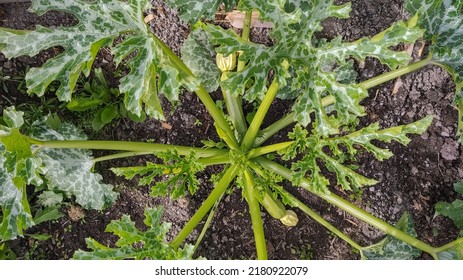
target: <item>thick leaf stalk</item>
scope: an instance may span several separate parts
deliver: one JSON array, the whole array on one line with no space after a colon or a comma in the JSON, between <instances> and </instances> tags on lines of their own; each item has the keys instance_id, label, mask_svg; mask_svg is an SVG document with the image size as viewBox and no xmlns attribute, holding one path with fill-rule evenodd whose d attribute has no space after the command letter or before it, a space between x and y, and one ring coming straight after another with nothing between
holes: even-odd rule
<instances>
[{"instance_id":1,"label":"thick leaf stalk","mask_svg":"<svg viewBox=\"0 0 463 280\"><path fill-rule=\"evenodd\" d=\"M301 186L333 205L343 210L357 218L388 234L413 246L423 251L428 253L437 259L436 250L431 246L415 238L404 232L399 230L395 227L370 214L338 196L332 193L321 193L312 191L311 185L314 183L309 180L304 178ZM292 178L291 171L285 167L261 157L254 160L270 171L275 173L289 180Z\"/></svg>"},{"instance_id":2,"label":"thick leaf stalk","mask_svg":"<svg viewBox=\"0 0 463 280\"><path fill-rule=\"evenodd\" d=\"M220 198L225 191L226 191L230 184L236 176L240 168L232 164L232 166L228 167L226 171L206 200L205 200L201 206L177 235L170 244L175 249L179 248L181 244L200 222L203 218Z\"/></svg>"},{"instance_id":3,"label":"thick leaf stalk","mask_svg":"<svg viewBox=\"0 0 463 280\"><path fill-rule=\"evenodd\" d=\"M260 205L258 200L254 194L254 183L253 176L249 170L244 170L244 195L249 206L255 243L257 254L257 259L261 260L265 260L268 258L267 253L263 223L261 216Z\"/></svg>"}]
</instances>

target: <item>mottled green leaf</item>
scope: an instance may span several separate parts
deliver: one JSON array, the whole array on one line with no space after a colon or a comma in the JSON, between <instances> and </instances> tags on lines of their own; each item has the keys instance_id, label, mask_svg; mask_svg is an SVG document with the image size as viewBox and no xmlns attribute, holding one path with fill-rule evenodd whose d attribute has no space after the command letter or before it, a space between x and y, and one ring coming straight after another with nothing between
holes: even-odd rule
<instances>
[{"instance_id":1,"label":"mottled green leaf","mask_svg":"<svg viewBox=\"0 0 463 280\"><path fill-rule=\"evenodd\" d=\"M337 67L326 67L330 65L344 65L349 57L356 57L362 61L367 57L376 57L383 63L391 68L406 64L411 59L406 53L393 51L388 48L402 42L413 42L421 36L419 30L410 28L403 22L398 22L373 38L364 38L351 43L344 43L338 38L328 43L320 44L314 48L314 58L305 63L311 66L310 70L303 68L297 71L298 75L293 79L292 87L305 89L294 105L293 109L296 113L296 120L306 126L311 120L309 114L315 111L317 130L323 135L335 134L339 132L339 126L350 122L353 117L364 115L364 110L360 103L368 94L367 90L348 80L349 84L342 83L345 77L345 67L341 73ZM326 111L321 102L321 98L331 93L335 99L334 107L336 111L336 118L329 118Z\"/></svg>"},{"instance_id":2,"label":"mottled green leaf","mask_svg":"<svg viewBox=\"0 0 463 280\"><path fill-rule=\"evenodd\" d=\"M146 104L145 110L147 114L155 118L160 119L164 118L160 102L157 95L158 91L157 83L154 79L156 76L157 70L156 66L153 62L157 60L157 55L155 51L159 51L154 41L149 38L146 34L141 34L127 39L114 47L113 52L115 56L115 61L117 65L129 54L136 52L136 56L125 62L130 66L131 70L129 74L120 79L121 83L119 88L122 93L130 92L132 94L125 94L124 102L128 110L139 116L142 110L142 103ZM178 89L179 85L178 83L173 87L168 87L173 92L165 92L172 96L174 100L178 100ZM176 76L172 76L173 81L176 81Z\"/></svg>"},{"instance_id":3,"label":"mottled green leaf","mask_svg":"<svg viewBox=\"0 0 463 280\"><path fill-rule=\"evenodd\" d=\"M26 192L26 182L20 177L12 177L10 173L3 168L4 160L3 154L0 152L0 207L2 212L2 220L0 224L0 240L2 241L14 239L18 236L22 236L24 230L34 225L34 224L31 214ZM3 147L0 143L0 150Z\"/></svg>"},{"instance_id":4,"label":"mottled green leaf","mask_svg":"<svg viewBox=\"0 0 463 280\"><path fill-rule=\"evenodd\" d=\"M463 1L459 0L449 0L445 1L439 0L407 0L406 5L407 10L413 14L418 14L418 26L424 29L424 38L431 42L429 49L431 58L433 62L442 66L452 75L456 85L456 100L460 113L460 117L458 122L459 132L461 136L460 142L463 142L463 137L462 133L463 129L463 93L462 89L463 85L463 16L462 11Z\"/></svg>"},{"instance_id":5,"label":"mottled green leaf","mask_svg":"<svg viewBox=\"0 0 463 280\"><path fill-rule=\"evenodd\" d=\"M194 152L192 152L187 156L183 157L179 155L177 151L173 150L169 150L167 151L156 155L163 160L164 164L158 164L147 162L146 166L124 167L111 169L117 176L123 176L128 179L132 179L136 176L141 176L139 184L143 186L149 185L155 183L151 190L151 196L164 196L169 195L171 198L176 199L185 196L187 192L194 194L198 188L199 184L196 173L204 169L204 166L198 162Z\"/></svg>"},{"instance_id":6,"label":"mottled green leaf","mask_svg":"<svg viewBox=\"0 0 463 280\"><path fill-rule=\"evenodd\" d=\"M188 22L195 22L199 20L203 16L207 17L211 17L216 13L218 9L220 4L224 3L226 11L232 9L236 4L239 0L166 0L165 2L172 7L176 9L180 13L180 17L184 20Z\"/></svg>"},{"instance_id":7,"label":"mottled green leaf","mask_svg":"<svg viewBox=\"0 0 463 280\"><path fill-rule=\"evenodd\" d=\"M3 218L0 228L0 239L13 239L22 234L23 230L33 225L26 193L26 185L31 184L37 186L42 185L45 177L48 189L62 191L69 196L75 196L78 203L87 208L100 209L115 201L117 194L112 191L112 186L101 183L101 175L91 172L92 166L92 158L89 151L74 149L51 149L43 148L33 153L31 147L37 141L22 134L19 126L23 124L22 113L16 111L12 106L4 110L4 122L12 127L3 126L0 138L0 205L2 209ZM85 137L75 126L57 121L55 117L50 117L34 122L31 129L31 136L35 137L40 140L70 140L85 139ZM50 201L49 192L45 191L39 198L46 205L58 203L55 198L53 203Z\"/></svg>"},{"instance_id":8,"label":"mottled green leaf","mask_svg":"<svg viewBox=\"0 0 463 280\"><path fill-rule=\"evenodd\" d=\"M311 186L315 192L322 193L328 191L328 186L330 182L321 172L321 170L317 162L317 155L309 152L303 159L297 162L292 164L291 168L293 172L292 183L297 186L300 185L303 178L309 178L313 183Z\"/></svg>"},{"instance_id":9,"label":"mottled green leaf","mask_svg":"<svg viewBox=\"0 0 463 280\"><path fill-rule=\"evenodd\" d=\"M124 259L134 259L138 260L147 259L164 260L187 259L191 259L193 254L193 246L188 244L182 249L176 251L165 242L165 236L171 225L167 223L161 223L162 207L154 208L145 208L145 218L144 223L149 228L145 231L141 231L136 228L135 223L131 220L129 216L125 215L119 220L112 221L106 228L106 232L110 232L120 237L116 243L116 248L111 248L103 245L91 238L86 239L87 246L92 251L88 252L79 250L74 253L73 259L90 259L94 260L99 259L119 260Z\"/></svg>"},{"instance_id":10,"label":"mottled green leaf","mask_svg":"<svg viewBox=\"0 0 463 280\"><path fill-rule=\"evenodd\" d=\"M38 203L46 207L53 206L61 204L64 198L63 194L62 193L58 193L51 191L47 190L38 195Z\"/></svg>"},{"instance_id":11,"label":"mottled green leaf","mask_svg":"<svg viewBox=\"0 0 463 280\"><path fill-rule=\"evenodd\" d=\"M231 72L227 73L227 79L221 82L222 87L229 92L245 92L244 98L250 101L262 98L267 88L267 81L270 70L275 71L275 78L279 80L280 85L284 85L287 71L282 64L284 57L278 53L276 47L267 47L263 45L253 43L242 40L233 30L223 30L220 26L208 25L204 28L211 36L211 40L216 44L221 46L215 50L218 53L222 53L225 57L238 51L243 51L243 54L239 56L239 60L245 61L250 65L240 72ZM247 84L251 86L245 91Z\"/></svg>"},{"instance_id":12,"label":"mottled green leaf","mask_svg":"<svg viewBox=\"0 0 463 280\"><path fill-rule=\"evenodd\" d=\"M463 200L457 199L451 203L443 202L438 202L435 207L436 210L436 214L439 214L448 217L453 220L453 221L458 228L463 229ZM463 195L463 181L460 181L454 185L454 189L459 193Z\"/></svg>"},{"instance_id":13,"label":"mottled green leaf","mask_svg":"<svg viewBox=\"0 0 463 280\"><path fill-rule=\"evenodd\" d=\"M92 172L92 160L91 151L82 149L60 149L42 148L35 156L43 161L44 176L47 180L48 189L64 192L68 196L75 196L76 202L87 209L95 209L100 210L114 202L119 195L113 191L113 186L102 183L102 175ZM34 122L32 126L31 136L41 140L85 140L87 137L74 126L67 123L63 123L54 129L48 127L46 119Z\"/></svg>"},{"instance_id":14,"label":"mottled green leaf","mask_svg":"<svg viewBox=\"0 0 463 280\"><path fill-rule=\"evenodd\" d=\"M0 137L0 205L2 213L2 220L0 226L0 240L7 240L14 239L18 236L23 235L23 231L34 224L31 214L26 192L26 188L27 184L41 185L43 181L39 174L43 172L40 167L42 162L33 156L30 144L25 136L21 134L19 130L23 123L23 113L16 111L14 107L9 107L3 110L3 119L4 124L0 128L1 132Z\"/></svg>"},{"instance_id":15,"label":"mottled green leaf","mask_svg":"<svg viewBox=\"0 0 463 280\"><path fill-rule=\"evenodd\" d=\"M463 238L460 238L443 246L438 248L437 257L441 260L463 260Z\"/></svg>"},{"instance_id":16,"label":"mottled green leaf","mask_svg":"<svg viewBox=\"0 0 463 280\"><path fill-rule=\"evenodd\" d=\"M18 128L12 128L9 135L1 137L0 141L4 146L6 150L3 154L4 160L3 166L7 172L8 172L14 177L20 177L27 184L41 185L43 181L39 174L44 172L40 168L42 164L40 159L34 157L32 153L30 144L26 137L20 133Z\"/></svg>"},{"instance_id":17,"label":"mottled green leaf","mask_svg":"<svg viewBox=\"0 0 463 280\"><path fill-rule=\"evenodd\" d=\"M457 83L460 84L463 82L463 19L462 9L463 1L459 0L449 0L445 1L439 0L408 0L406 3L407 10L413 14L418 14L418 25L425 30L424 37L432 42L429 48L432 56L432 60L443 64L450 72L454 77Z\"/></svg>"},{"instance_id":18,"label":"mottled green leaf","mask_svg":"<svg viewBox=\"0 0 463 280\"><path fill-rule=\"evenodd\" d=\"M184 43L181 50L182 58L184 62L198 78L209 92L217 90L219 83L221 73L216 64L216 54L213 46L208 34L203 29L199 28L192 31Z\"/></svg>"},{"instance_id":19,"label":"mottled green leaf","mask_svg":"<svg viewBox=\"0 0 463 280\"><path fill-rule=\"evenodd\" d=\"M24 113L16 111L14 107L9 107L5 109L4 108L2 118L8 128L20 128L24 123L23 117Z\"/></svg>"},{"instance_id":20,"label":"mottled green leaf","mask_svg":"<svg viewBox=\"0 0 463 280\"><path fill-rule=\"evenodd\" d=\"M422 251L405 242L388 235L388 236L379 242L368 247L364 247L361 251L362 258L366 259L375 260L409 260L414 259L420 256L421 252ZM413 221L411 215L407 213L404 213L396 225L399 230L403 231L412 236L415 237L417 236L415 229L414 231Z\"/></svg>"},{"instance_id":21,"label":"mottled green leaf","mask_svg":"<svg viewBox=\"0 0 463 280\"><path fill-rule=\"evenodd\" d=\"M191 90L197 87L198 83L193 79L187 81L180 78L181 74L173 65L164 47L160 41L156 40L143 20L144 16L143 11L149 7L149 1L143 0L97 0L93 1L75 0L32 0L31 11L41 14L53 10L57 10L73 14L78 22L75 26L50 28L39 26L34 31L22 31L0 28L0 51L10 58L25 55L34 56L42 50L52 47L59 46L64 48L64 52L49 60L42 66L38 68L33 68L25 75L29 93L33 93L40 96L44 94L51 83L55 81L60 82L56 94L61 101L70 101L77 81L81 74L88 76L95 58L100 48L104 47L112 48L117 64L124 60L130 68L130 73L120 79L120 91L125 95L124 100L126 108L139 117L143 110L153 118L164 118L158 98L158 92L165 94L169 100L176 101L178 97L180 84ZM119 37L124 34L125 40L113 47L113 40Z\"/></svg>"},{"instance_id":22,"label":"mottled green leaf","mask_svg":"<svg viewBox=\"0 0 463 280\"><path fill-rule=\"evenodd\" d=\"M314 1L298 0L286 1L242 0L238 7L244 10L259 10L261 19L272 22L275 26L271 33L276 43L269 47L243 40L233 32L224 30L219 27L209 25L206 29L211 35L212 41L220 46L215 50L226 55L238 51L243 52L239 59L248 63L242 71L228 74L228 79L222 82L222 86L232 92L244 92L244 98L251 101L262 97L267 89L269 73L272 73L282 91L279 96L297 98L293 108L296 121L306 127L312 120L310 114L315 112L315 126L318 132L324 136L339 133L339 127L364 114L364 110L360 103L368 94L365 89L353 83L352 79L347 79L346 74L352 75L352 71L346 71L347 62L352 56L362 60L368 57L375 57L391 68L408 63L410 57L405 53L391 50L391 47L404 42L413 42L420 37L421 31L402 22L398 22L373 38L363 38L354 42L343 43L339 37L329 42L314 39L314 34L322 28L321 22L328 17L345 18L349 16L350 4L334 5L333 1L319 0ZM334 105L335 113L329 116L320 100L329 94L333 95L336 101Z\"/></svg>"}]
</instances>

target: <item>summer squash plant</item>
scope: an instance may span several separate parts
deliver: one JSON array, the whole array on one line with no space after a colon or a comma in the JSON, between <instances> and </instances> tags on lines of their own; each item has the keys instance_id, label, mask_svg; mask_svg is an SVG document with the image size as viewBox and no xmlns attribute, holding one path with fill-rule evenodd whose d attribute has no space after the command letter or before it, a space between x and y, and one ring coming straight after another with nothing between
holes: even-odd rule
<instances>
[{"instance_id":1,"label":"summer squash plant","mask_svg":"<svg viewBox=\"0 0 463 280\"><path fill-rule=\"evenodd\" d=\"M214 120L219 142L204 141L204 147L194 147L137 142L90 140L77 128L50 115L25 127L22 113L11 107L4 109L0 129L0 200L1 212L0 237L3 242L20 236L35 223L26 191L28 185L50 196L72 197L86 209L102 209L116 201L118 196L113 187L103 182L101 175L92 172L95 163L118 158L154 154L162 163L148 162L142 166L111 168L115 174L129 178L139 177L141 185L151 186L151 194L177 198L194 193L200 186L195 174L212 165L221 165L225 169L215 177L215 187L201 206L172 241L166 243L163 238L170 225L160 222L161 209L145 209L147 232L138 231L128 216L111 223L107 229L120 237L115 248L109 248L92 239L87 240L90 252L78 251L73 257L82 259L119 258L192 258L194 251L192 245L183 245L184 241L207 215L211 216L222 195L233 185L238 186L249 207L258 259L267 259L265 235L261 214L262 208L286 226L297 226L298 216L290 208L297 208L347 242L365 259L413 259L426 252L436 259L463 259L463 238L438 248L417 239L411 216L405 212L395 227L372 215L330 191L332 187L354 192L378 182L357 172L353 164L358 153L367 151L381 161L393 156L392 152L377 143L395 141L405 145L411 141L407 134L422 134L432 122L431 116L400 126L383 128L377 123L358 128L358 121L366 112L360 103L368 94L368 89L431 64L442 66L452 74L456 85L456 105L462 106L460 94L463 83L463 17L461 13L463 1L409 0L405 5L412 16L409 20L397 22L377 35L345 43L339 37L329 41L317 37L322 21L329 17L348 18L351 4L336 5L330 0L205 0L169 0L165 2L178 10L182 19L192 24L192 31L183 45L181 59L148 29L143 13L151 6L146 0L76 0L33 0L31 10L39 15L54 9L74 15L79 22L75 26L51 28L37 26L33 32L0 28L0 51L9 58L25 55L32 56L49 47L62 46L64 51L38 68L31 68L25 77L29 94L44 95L51 83L59 83L55 95L73 109L85 96L78 96L75 90L79 77L89 75L100 48L110 49L117 65L124 64L131 70L120 79L119 93L123 98L123 108L133 116L164 119L159 95L177 103L182 86L197 95ZM381 242L365 247L357 243L283 188L284 180L325 200L329 203L384 232L387 236ZM222 3L227 10L235 8L245 13L242 35L201 20L213 15ZM390 68L389 72L363 82L357 82L352 59L362 60L372 56ZM272 23L272 47L249 41L253 12L259 12L260 20ZM262 124L275 98L294 100L291 112L265 128ZM411 58L406 52L396 50L401 43L412 43L422 38L429 41L429 54L425 59L409 64ZM285 142L267 144L270 138L288 126L294 126ZM218 106L209 93L218 89L222 92L224 108ZM93 158L91 150L110 150L115 152L102 157ZM243 104L258 104L256 111L246 116Z\"/></svg>"}]
</instances>

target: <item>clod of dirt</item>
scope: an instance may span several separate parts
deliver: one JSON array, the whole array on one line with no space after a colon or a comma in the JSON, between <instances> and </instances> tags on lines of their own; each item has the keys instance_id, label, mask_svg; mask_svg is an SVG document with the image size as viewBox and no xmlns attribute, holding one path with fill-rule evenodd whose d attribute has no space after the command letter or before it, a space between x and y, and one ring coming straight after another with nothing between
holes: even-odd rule
<instances>
[{"instance_id":1,"label":"clod of dirt","mask_svg":"<svg viewBox=\"0 0 463 280\"><path fill-rule=\"evenodd\" d=\"M446 140L440 151L440 153L443 158L444 159L450 161L456 160L458 158L459 154L458 149L459 151L459 146L458 142L452 141L450 139L446 139Z\"/></svg>"}]
</instances>

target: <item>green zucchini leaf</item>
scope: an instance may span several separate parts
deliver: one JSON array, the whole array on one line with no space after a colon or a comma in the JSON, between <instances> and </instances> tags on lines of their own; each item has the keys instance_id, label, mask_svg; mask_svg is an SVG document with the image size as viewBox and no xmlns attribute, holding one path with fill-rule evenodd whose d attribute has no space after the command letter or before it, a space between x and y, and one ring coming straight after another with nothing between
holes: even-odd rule
<instances>
[{"instance_id":1,"label":"green zucchini leaf","mask_svg":"<svg viewBox=\"0 0 463 280\"><path fill-rule=\"evenodd\" d=\"M151 190L151 196L164 196L169 195L173 200L185 196L188 192L194 194L199 187L199 183L196 177L196 173L204 169L204 166L198 162L195 153L191 152L189 155L184 157L180 156L176 150L169 150L163 153L157 154L157 156L163 160L164 164L158 164L147 162L146 166L111 168L114 173L119 176L123 176L128 179L132 179L136 176L141 176L139 184L143 186L149 185L156 181L157 181ZM157 178L162 180L154 180Z\"/></svg>"},{"instance_id":2,"label":"green zucchini leaf","mask_svg":"<svg viewBox=\"0 0 463 280\"><path fill-rule=\"evenodd\" d=\"M174 8L180 13L180 17L185 21L193 23L197 21L202 17L211 18L217 11L220 5L220 4L224 4L227 11L232 9L236 4L239 0L166 0L165 2L169 5Z\"/></svg>"},{"instance_id":3,"label":"green zucchini leaf","mask_svg":"<svg viewBox=\"0 0 463 280\"><path fill-rule=\"evenodd\" d=\"M310 178L313 182L310 191L321 192L328 192L329 180L321 173L320 162L330 171L335 173L338 183L343 189L358 191L361 187L377 184L376 180L371 179L359 174L349 166L347 161L353 158L362 147L366 151L371 153L379 160L387 159L393 155L388 149L379 147L372 143L373 140L380 141L388 143L394 140L404 145L408 144L410 141L406 134L422 134L432 122L432 115L425 118L410 124L380 130L377 123L343 136L338 136L330 138L324 138L319 134L313 134L309 136L308 131L297 124L289 137L294 141L292 145L282 153L284 159L293 159L299 154L305 154L301 159L293 163L291 168L293 172L292 181L294 185L301 185L302 178Z\"/></svg>"},{"instance_id":4,"label":"green zucchini leaf","mask_svg":"<svg viewBox=\"0 0 463 280\"><path fill-rule=\"evenodd\" d=\"M182 58L186 65L187 65L203 84L207 91L212 92L216 90L219 86L220 75L221 73L216 64L216 54L208 33L204 32L204 30L200 28L193 30L185 41L181 49Z\"/></svg>"},{"instance_id":5,"label":"green zucchini leaf","mask_svg":"<svg viewBox=\"0 0 463 280\"><path fill-rule=\"evenodd\" d=\"M110 232L120 237L116 243L116 248L111 248L103 245L91 238L86 239L87 246L92 251L88 252L79 250L74 253L73 259L84 259L88 260L107 259L111 260L132 259L138 260L147 259L164 260L187 259L191 259L193 254L193 246L188 244L182 249L176 251L165 242L165 235L169 230L170 224L161 221L162 213L162 206L155 208L145 208L145 218L144 223L149 228L145 231L141 231L135 227L135 223L131 220L129 216L125 215L119 220L112 221L106 228L106 232Z\"/></svg>"},{"instance_id":6,"label":"green zucchini leaf","mask_svg":"<svg viewBox=\"0 0 463 280\"><path fill-rule=\"evenodd\" d=\"M377 243L370 246L364 248L361 252L362 259L377 260L411 260L416 258L420 256L421 250L418 249L405 242L395 238L391 236L387 236L387 237ZM407 213L404 213L397 223L396 226L399 230L403 231L412 236L415 237L417 236L416 232L413 226L413 221L411 215Z\"/></svg>"},{"instance_id":7,"label":"green zucchini leaf","mask_svg":"<svg viewBox=\"0 0 463 280\"><path fill-rule=\"evenodd\" d=\"M20 177L13 177L10 173L5 170L3 166L5 162L2 152L0 152L0 206L2 214L2 220L0 224L0 240L2 241L14 239L23 235L24 230L34 225L34 223L27 198L25 181ZM0 151L4 148L0 143Z\"/></svg>"},{"instance_id":8,"label":"green zucchini leaf","mask_svg":"<svg viewBox=\"0 0 463 280\"><path fill-rule=\"evenodd\" d=\"M438 259L443 260L463 260L463 238L460 238L443 246L438 248L438 252L437 253Z\"/></svg>"},{"instance_id":9,"label":"green zucchini leaf","mask_svg":"<svg viewBox=\"0 0 463 280\"><path fill-rule=\"evenodd\" d=\"M314 34L322 28L321 22L328 17L348 18L350 10L350 3L334 6L333 1L319 0L314 1L300 0L277 1L251 0L242 0L237 7L243 10L259 10L261 20L273 22L275 28L271 31L276 44L269 47L243 40L233 32L216 26L209 25L204 29L211 34L212 41L219 46L216 51L225 55L240 51L244 53L238 58L248 64L241 72L228 73L228 79L222 81L221 86L233 92L244 92L244 98L250 101L262 98L267 89L269 76L271 73L283 91L279 96L296 96L296 101L293 107L295 118L302 126L307 126L312 120L310 114L315 111L315 126L318 132L324 136L339 133L339 126L348 123L354 118L364 115L364 109L359 102L368 95L367 91L346 78L346 68L338 71L340 66L346 65L351 56L364 61L365 57L374 57L391 68L406 64L411 58L404 52L393 51L390 48L404 42L413 42L420 37L421 31L400 21L372 38L363 38L354 42L342 42L339 37L329 42L316 39ZM333 95L336 101L334 105L337 114L329 116L320 100L328 94Z\"/></svg>"},{"instance_id":10,"label":"green zucchini leaf","mask_svg":"<svg viewBox=\"0 0 463 280\"><path fill-rule=\"evenodd\" d=\"M48 189L64 192L68 197L75 196L76 202L87 209L92 209L101 210L113 203L119 195L113 191L113 186L102 183L102 175L92 172L93 165L91 151L82 149L61 149L41 148L36 155L43 163L44 176L47 180ZM47 118L32 123L31 136L42 141L49 140L85 140L86 136L73 125L66 123L62 123L53 129L47 125Z\"/></svg>"},{"instance_id":11,"label":"green zucchini leaf","mask_svg":"<svg viewBox=\"0 0 463 280\"><path fill-rule=\"evenodd\" d=\"M25 229L34 225L26 192L27 184L41 185L43 181L40 175L43 171L41 168L41 160L34 157L27 139L19 130L24 123L23 116L23 112L17 112L14 107L9 107L3 110L3 115L2 120L5 125L0 125L0 206L2 214L2 220L0 226L0 240L7 240L14 239L18 236L22 236Z\"/></svg>"},{"instance_id":12,"label":"green zucchini leaf","mask_svg":"<svg viewBox=\"0 0 463 280\"><path fill-rule=\"evenodd\" d=\"M33 31L23 31L0 28L0 51L8 58L17 57L23 55L34 56L42 50L59 45L65 49L61 54L48 60L45 64L38 68L31 68L26 77L28 92L41 96L46 92L49 85L56 80L60 83L56 93L60 101L70 101L78 79L81 74L88 76L96 56L100 48L105 47L112 49L117 65L123 61L130 67L130 73L120 79L120 90L124 95L124 102L127 110L139 116L143 110L151 117L162 119L163 114L157 92L163 93L170 101L177 101L180 84L191 90L197 89L198 83L195 79L181 80L181 73L175 68L163 43L156 39L144 22L144 11L149 7L149 1L143 0L96 0L92 1L78 0L32 0L31 11L40 14L53 10L63 11L74 15L78 22L75 26L50 28L39 26ZM121 35L126 39L114 46L112 41Z\"/></svg>"},{"instance_id":13,"label":"green zucchini leaf","mask_svg":"<svg viewBox=\"0 0 463 280\"><path fill-rule=\"evenodd\" d=\"M413 14L418 14L418 26L424 29L424 38L430 41L429 51L433 62L442 66L451 74L456 85L456 103L458 106L460 114L458 125L460 137L460 142L463 142L463 93L462 89L463 85L463 16L462 12L463 0L450 0L446 1L438 0L408 0L406 3L406 9Z\"/></svg>"},{"instance_id":14,"label":"green zucchini leaf","mask_svg":"<svg viewBox=\"0 0 463 280\"><path fill-rule=\"evenodd\" d=\"M53 191L47 190L38 195L38 203L43 206L47 207L59 205L63 202L64 197L62 193L57 193Z\"/></svg>"},{"instance_id":15,"label":"green zucchini leaf","mask_svg":"<svg viewBox=\"0 0 463 280\"><path fill-rule=\"evenodd\" d=\"M453 220L453 221L458 228L463 229L463 200L459 199L457 199L451 203L443 202L438 202L435 206L436 214L441 215L448 217ZM457 182L454 186L455 191L463 195L463 181Z\"/></svg>"}]
</instances>

